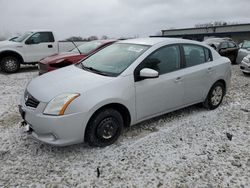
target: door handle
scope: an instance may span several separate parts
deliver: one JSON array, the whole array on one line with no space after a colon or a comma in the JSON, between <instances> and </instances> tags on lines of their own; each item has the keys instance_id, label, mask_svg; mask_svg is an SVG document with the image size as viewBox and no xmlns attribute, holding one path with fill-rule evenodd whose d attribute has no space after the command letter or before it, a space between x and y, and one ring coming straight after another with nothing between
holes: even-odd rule
<instances>
[{"instance_id":1,"label":"door handle","mask_svg":"<svg viewBox=\"0 0 250 188\"><path fill-rule=\"evenodd\" d=\"M177 83L181 81L183 79L181 77L177 77L175 80L175 83Z\"/></svg>"},{"instance_id":2,"label":"door handle","mask_svg":"<svg viewBox=\"0 0 250 188\"><path fill-rule=\"evenodd\" d=\"M48 45L48 48L52 48L54 46L52 45Z\"/></svg>"},{"instance_id":3,"label":"door handle","mask_svg":"<svg viewBox=\"0 0 250 188\"><path fill-rule=\"evenodd\" d=\"M212 67L209 67L207 70L208 73L211 73L213 71Z\"/></svg>"}]
</instances>

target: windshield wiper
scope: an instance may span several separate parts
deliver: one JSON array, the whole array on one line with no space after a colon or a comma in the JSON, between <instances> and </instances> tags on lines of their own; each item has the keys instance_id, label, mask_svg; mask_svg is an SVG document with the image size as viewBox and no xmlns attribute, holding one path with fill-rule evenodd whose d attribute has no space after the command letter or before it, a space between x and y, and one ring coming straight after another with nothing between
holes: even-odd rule
<instances>
[{"instance_id":1,"label":"windshield wiper","mask_svg":"<svg viewBox=\"0 0 250 188\"><path fill-rule=\"evenodd\" d=\"M94 67L89 67L85 66L81 63L83 69L88 71L96 73L101 75L108 76L112 76L112 75L107 73L93 68Z\"/></svg>"}]
</instances>

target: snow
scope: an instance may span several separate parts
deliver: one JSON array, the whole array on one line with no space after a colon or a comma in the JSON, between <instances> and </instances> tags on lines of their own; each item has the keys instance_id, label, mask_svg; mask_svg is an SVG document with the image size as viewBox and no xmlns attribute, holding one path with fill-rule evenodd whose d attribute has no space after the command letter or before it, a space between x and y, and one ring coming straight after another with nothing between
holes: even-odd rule
<instances>
[{"instance_id":1,"label":"snow","mask_svg":"<svg viewBox=\"0 0 250 188\"><path fill-rule=\"evenodd\" d=\"M21 119L19 115L17 106L19 102L20 95L28 82L39 74L35 68L23 69L20 73L8 75L0 73L0 187L129 187L178 187L182 188L191 187L250 187L250 86L250 77L244 76L239 69L239 65L234 65L231 87L222 104L217 110L209 111L197 105L180 110L149 120L127 129L116 143L104 148L92 148L84 144L80 144L61 148L47 145L35 141L20 128ZM232 134L232 141L227 138L226 133ZM101 175L97 178L97 167Z\"/></svg>"}]
</instances>

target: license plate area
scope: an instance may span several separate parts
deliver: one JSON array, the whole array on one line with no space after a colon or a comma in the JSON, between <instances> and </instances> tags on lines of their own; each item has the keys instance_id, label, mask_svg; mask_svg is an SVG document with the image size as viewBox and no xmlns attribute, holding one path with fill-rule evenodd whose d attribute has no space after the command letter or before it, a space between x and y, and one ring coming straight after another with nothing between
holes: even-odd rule
<instances>
[{"instance_id":1,"label":"license plate area","mask_svg":"<svg viewBox=\"0 0 250 188\"><path fill-rule=\"evenodd\" d=\"M25 111L23 110L21 105L17 106L19 107L19 112L23 120L24 119L25 121Z\"/></svg>"}]
</instances>

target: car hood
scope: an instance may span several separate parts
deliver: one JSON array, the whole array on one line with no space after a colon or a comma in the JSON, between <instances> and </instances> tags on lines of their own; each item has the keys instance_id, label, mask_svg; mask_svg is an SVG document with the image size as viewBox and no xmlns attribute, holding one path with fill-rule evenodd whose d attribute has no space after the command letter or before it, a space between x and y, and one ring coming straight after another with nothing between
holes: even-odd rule
<instances>
[{"instance_id":1,"label":"car hood","mask_svg":"<svg viewBox=\"0 0 250 188\"><path fill-rule=\"evenodd\" d=\"M17 42L5 40L6 41L0 41L0 48L13 47L22 46L22 44Z\"/></svg>"},{"instance_id":2,"label":"car hood","mask_svg":"<svg viewBox=\"0 0 250 188\"><path fill-rule=\"evenodd\" d=\"M47 57L42 60L43 63L46 63L55 62L62 59L66 59L74 57L83 56L85 55L73 52L64 52L62 53L58 53Z\"/></svg>"},{"instance_id":3,"label":"car hood","mask_svg":"<svg viewBox=\"0 0 250 188\"><path fill-rule=\"evenodd\" d=\"M87 91L109 82L115 79L114 77L109 77L101 75L86 71L73 65L42 75L36 78L31 81L27 86L27 90L33 97L42 102L48 102L57 96L63 93L79 93L81 94Z\"/></svg>"}]
</instances>

